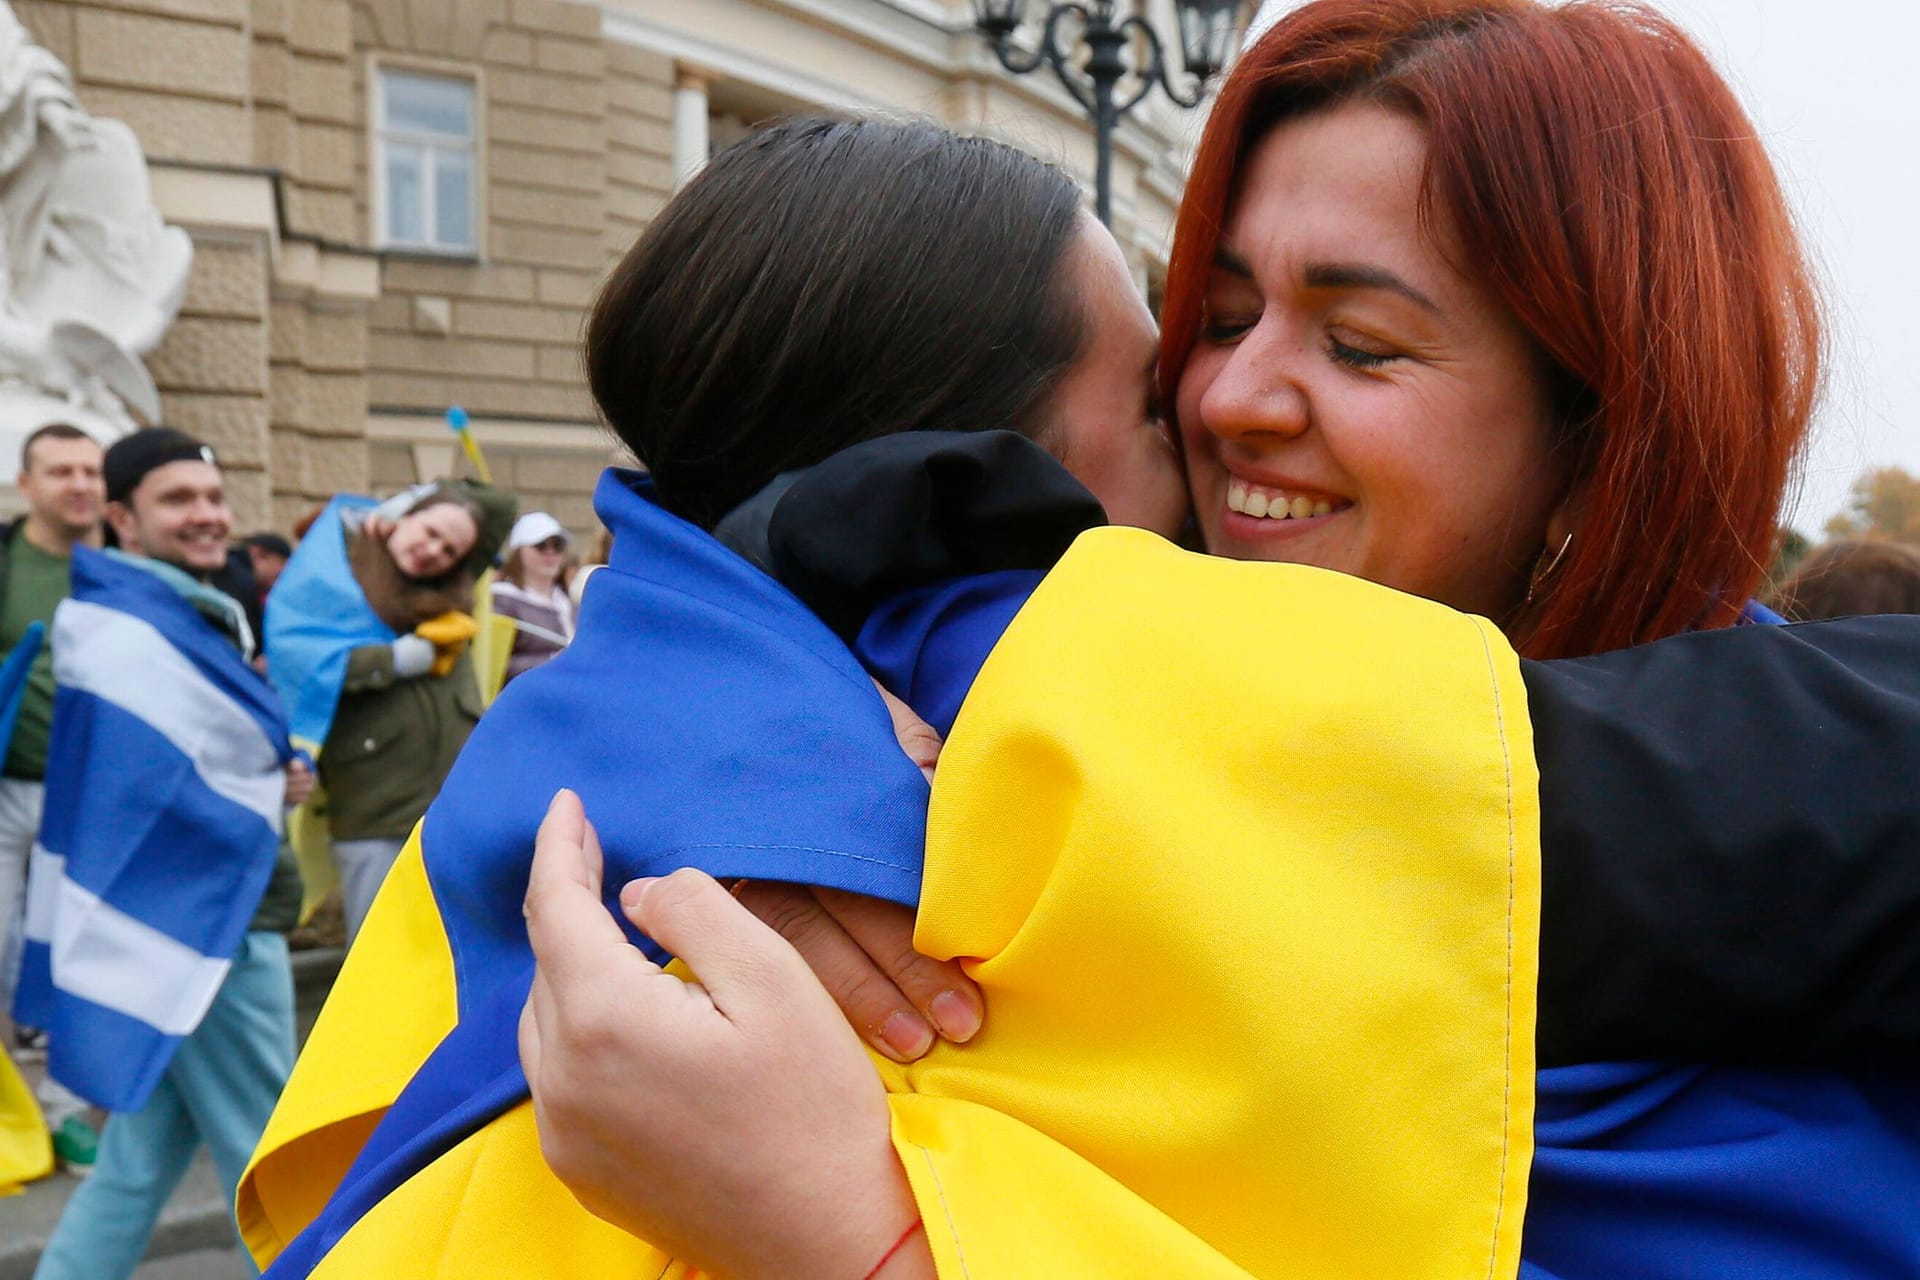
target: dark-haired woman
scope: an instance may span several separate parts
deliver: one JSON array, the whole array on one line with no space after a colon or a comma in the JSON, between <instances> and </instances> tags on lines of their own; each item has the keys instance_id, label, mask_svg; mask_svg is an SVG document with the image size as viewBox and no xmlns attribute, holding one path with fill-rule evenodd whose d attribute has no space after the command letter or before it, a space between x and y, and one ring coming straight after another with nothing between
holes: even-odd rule
<instances>
[{"instance_id":1,"label":"dark-haired woman","mask_svg":"<svg viewBox=\"0 0 1920 1280\"><path fill-rule=\"evenodd\" d=\"M465 1135L442 1102L475 1118L527 1114L520 1075L511 1035L531 963L518 913L533 836L558 778L607 798L655 828L641 843L668 848L737 818L730 845L750 860L806 844L803 827L825 837L858 810L871 874L845 888L904 887L922 837L925 779L905 762L879 779L850 778L831 815L794 804L842 754L839 741L893 735L871 684L837 640L792 597L705 533L778 478L876 436L999 429L985 453L963 447L926 463L944 478L921 489L993 499L1005 520L1002 544L952 566L955 574L1052 557L1092 517L1175 534L1188 506L1171 441L1156 409L1153 324L1112 237L1080 208L1080 190L1064 173L1003 144L919 123L808 118L774 125L720 154L665 208L605 284L587 336L588 373L604 414L651 474L609 473L595 497L623 570L595 574L583 595L578 635L563 654L508 687L473 742L392 877L256 1162L237 1209L255 1255L289 1272L402 1275L420 1259L419 1241L346 1230L407 1171ZM439 1264L451 1273L489 1275L508 1257L477 1201L440 1243ZM405 914L425 886L479 930L451 942L474 985L453 982L448 960ZM1011 501L965 477L986 478L1010 443L1035 458L1062 457L1085 488L1050 463ZM769 750L781 765L765 773L747 742L773 706L791 739ZM415 1080L423 1114L367 1137L377 1117ZM560 1185L548 1178L510 1196L514 1212L539 1216ZM502 1025L466 999L498 992L508 1036L480 1045L469 1038ZM565 1232L534 1235L589 1272L588 1254ZM744 517L729 532L750 555L769 530ZM800 680L771 677L798 660ZM616 1250L638 1247L607 1229Z\"/></svg>"}]
</instances>

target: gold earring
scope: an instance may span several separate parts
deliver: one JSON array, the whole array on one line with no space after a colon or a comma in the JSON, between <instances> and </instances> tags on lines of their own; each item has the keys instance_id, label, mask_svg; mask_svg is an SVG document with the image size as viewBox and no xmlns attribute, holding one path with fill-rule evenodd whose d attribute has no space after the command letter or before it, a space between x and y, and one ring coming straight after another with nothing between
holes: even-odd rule
<instances>
[{"instance_id":1,"label":"gold earring","mask_svg":"<svg viewBox=\"0 0 1920 1280\"><path fill-rule=\"evenodd\" d=\"M1554 572L1566 554L1573 540L1573 534L1569 532L1559 547L1542 566L1537 560L1523 603L1532 603L1541 586ZM1545 559L1547 554L1544 548L1540 556Z\"/></svg>"}]
</instances>

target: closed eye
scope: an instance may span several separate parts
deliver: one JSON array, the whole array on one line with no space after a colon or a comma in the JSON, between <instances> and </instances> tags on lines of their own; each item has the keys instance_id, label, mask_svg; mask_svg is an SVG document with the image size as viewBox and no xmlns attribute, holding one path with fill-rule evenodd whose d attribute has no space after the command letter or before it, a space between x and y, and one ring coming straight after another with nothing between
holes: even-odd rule
<instances>
[{"instance_id":1,"label":"closed eye","mask_svg":"<svg viewBox=\"0 0 1920 1280\"><path fill-rule=\"evenodd\" d=\"M1217 313L1210 309L1205 309L1202 314L1199 327L1199 337L1208 343L1219 344L1233 341L1253 328L1260 318L1257 314L1222 312Z\"/></svg>"},{"instance_id":2,"label":"closed eye","mask_svg":"<svg viewBox=\"0 0 1920 1280\"><path fill-rule=\"evenodd\" d=\"M1377 369L1404 357L1395 352L1370 350L1329 334L1327 338L1328 355L1335 362L1353 369L1365 371Z\"/></svg>"}]
</instances>

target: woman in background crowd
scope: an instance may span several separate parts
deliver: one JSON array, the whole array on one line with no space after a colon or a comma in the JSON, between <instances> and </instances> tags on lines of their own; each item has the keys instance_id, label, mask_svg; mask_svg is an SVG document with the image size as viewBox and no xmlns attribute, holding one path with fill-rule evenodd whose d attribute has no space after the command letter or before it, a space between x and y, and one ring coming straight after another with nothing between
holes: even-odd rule
<instances>
[{"instance_id":1,"label":"woman in background crowd","mask_svg":"<svg viewBox=\"0 0 1920 1280\"><path fill-rule=\"evenodd\" d=\"M515 637L506 670L506 682L548 661L570 642L574 629L575 604L561 580L571 538L553 515L539 510L520 515L507 539L505 561L492 587L493 613L514 619Z\"/></svg>"},{"instance_id":2,"label":"woman in background crowd","mask_svg":"<svg viewBox=\"0 0 1920 1280\"><path fill-rule=\"evenodd\" d=\"M269 675L283 696L296 741L323 745L316 755L349 936L353 938L404 839L432 801L483 708L467 646L476 628L470 615L474 582L490 565L514 518L515 500L500 490L462 479L423 486L377 507L370 500L338 498L312 524L268 601Z\"/></svg>"},{"instance_id":3,"label":"woman in background crowd","mask_svg":"<svg viewBox=\"0 0 1920 1280\"><path fill-rule=\"evenodd\" d=\"M1801 621L1871 614L1920 613L1920 549L1885 540L1846 540L1822 546L1809 553L1773 594L1773 607L1790 620Z\"/></svg>"}]
</instances>

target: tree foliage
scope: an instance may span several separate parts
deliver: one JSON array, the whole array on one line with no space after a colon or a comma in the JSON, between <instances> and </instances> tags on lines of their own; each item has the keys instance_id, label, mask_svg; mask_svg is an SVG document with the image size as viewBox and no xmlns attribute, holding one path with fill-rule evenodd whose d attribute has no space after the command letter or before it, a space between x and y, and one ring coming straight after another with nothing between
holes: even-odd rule
<instances>
[{"instance_id":1,"label":"tree foliage","mask_svg":"<svg viewBox=\"0 0 1920 1280\"><path fill-rule=\"evenodd\" d=\"M1920 546L1920 478L1898 467L1886 467L1864 473L1853 484L1846 509L1826 523L1825 532L1832 538L1880 537Z\"/></svg>"}]
</instances>

